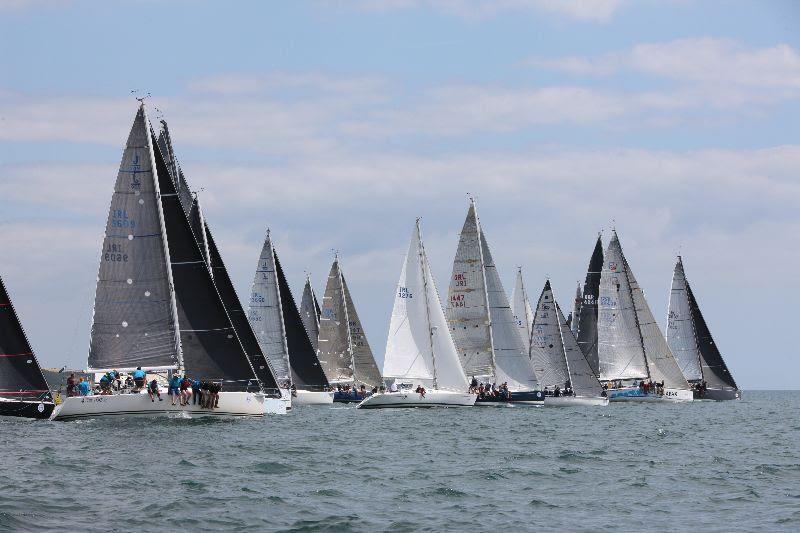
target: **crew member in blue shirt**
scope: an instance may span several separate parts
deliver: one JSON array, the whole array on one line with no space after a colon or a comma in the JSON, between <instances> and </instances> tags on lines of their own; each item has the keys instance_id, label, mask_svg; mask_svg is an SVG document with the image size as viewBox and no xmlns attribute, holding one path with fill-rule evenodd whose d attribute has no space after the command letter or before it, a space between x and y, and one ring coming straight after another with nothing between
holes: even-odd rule
<instances>
[{"instance_id":1,"label":"crew member in blue shirt","mask_svg":"<svg viewBox=\"0 0 800 533\"><path fill-rule=\"evenodd\" d=\"M180 394L180 385L182 380L180 376L176 372L172 377L169 383L168 395L171 396L172 406L176 405L176 401L177 401Z\"/></svg>"},{"instance_id":2,"label":"crew member in blue shirt","mask_svg":"<svg viewBox=\"0 0 800 533\"><path fill-rule=\"evenodd\" d=\"M135 370L133 371L132 376L134 380L134 392L138 392L144 386L146 377L146 373L140 366Z\"/></svg>"}]
</instances>

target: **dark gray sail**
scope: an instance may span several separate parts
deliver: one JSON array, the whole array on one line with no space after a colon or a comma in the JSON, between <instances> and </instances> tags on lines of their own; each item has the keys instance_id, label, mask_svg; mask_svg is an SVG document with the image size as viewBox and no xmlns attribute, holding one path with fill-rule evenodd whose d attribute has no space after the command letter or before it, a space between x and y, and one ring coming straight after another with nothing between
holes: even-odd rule
<instances>
[{"instance_id":1,"label":"dark gray sail","mask_svg":"<svg viewBox=\"0 0 800 533\"><path fill-rule=\"evenodd\" d=\"M52 400L48 385L22 327L1 277L0 280L0 399L29 400Z\"/></svg>"},{"instance_id":2,"label":"dark gray sail","mask_svg":"<svg viewBox=\"0 0 800 533\"><path fill-rule=\"evenodd\" d=\"M191 226L183 208L172 178L159 150L155 149L156 167L171 263L184 365L187 374L197 378L225 381L225 390L251 390L258 382L252 367L215 285L199 245L192 232Z\"/></svg>"},{"instance_id":3,"label":"dark gray sail","mask_svg":"<svg viewBox=\"0 0 800 533\"><path fill-rule=\"evenodd\" d=\"M273 248L275 265L282 312L292 374L292 382L297 388L311 390L321 390L328 386L328 381L323 371L314 347L310 339L300 314L297 308L277 255Z\"/></svg>"},{"instance_id":4,"label":"dark gray sail","mask_svg":"<svg viewBox=\"0 0 800 533\"><path fill-rule=\"evenodd\" d=\"M246 352L257 377L265 389L277 393L278 388L275 376L262 352L240 300L231 280L209 226L202 215L200 204L192 194L188 183L175 155L168 127L166 121L161 120L162 128L158 141L161 152L166 158L165 162L171 174L185 213L192 223L193 234L201 247L210 266L215 285L240 341ZM202 233L199 228L205 229Z\"/></svg>"},{"instance_id":5,"label":"dark gray sail","mask_svg":"<svg viewBox=\"0 0 800 533\"><path fill-rule=\"evenodd\" d=\"M597 329L599 288L604 257L602 241L599 235L589 264L583 290L583 296L578 315L572 318L577 321L577 334L578 344L586 357L594 373L599 376L598 342Z\"/></svg>"},{"instance_id":6,"label":"dark gray sail","mask_svg":"<svg viewBox=\"0 0 800 533\"><path fill-rule=\"evenodd\" d=\"M331 383L344 383L353 382L353 367L352 348L347 316L347 308L343 294L342 276L339 267L338 257L331 266L323 298L319 327L318 357L323 367L323 371Z\"/></svg>"},{"instance_id":7,"label":"dark gray sail","mask_svg":"<svg viewBox=\"0 0 800 533\"><path fill-rule=\"evenodd\" d=\"M343 291L347 308L347 314L349 322L349 330L352 344L354 368L354 376L355 382L365 384L370 387L378 386L382 384L382 380L381 373L376 363L365 333L353 303L344 275L342 273L342 279Z\"/></svg>"},{"instance_id":8,"label":"dark gray sail","mask_svg":"<svg viewBox=\"0 0 800 533\"><path fill-rule=\"evenodd\" d=\"M138 110L129 135L120 165L111 202L103 242L96 289L88 364L91 369L134 368L141 365L150 368L177 368L179 364L179 344L175 328L175 313L170 285L171 281L163 232L161 206L158 193L158 183L154 173L154 153L143 105Z\"/></svg>"},{"instance_id":9,"label":"dark gray sail","mask_svg":"<svg viewBox=\"0 0 800 533\"><path fill-rule=\"evenodd\" d=\"M300 314L304 325L315 352L318 348L319 322L319 306L310 281L310 276L307 276L302 298Z\"/></svg>"},{"instance_id":10,"label":"dark gray sail","mask_svg":"<svg viewBox=\"0 0 800 533\"><path fill-rule=\"evenodd\" d=\"M691 312L694 324L696 337L700 353L703 378L711 389L724 388L732 388L738 390L738 386L724 361L702 314L687 279L686 287L689 298Z\"/></svg>"}]
</instances>

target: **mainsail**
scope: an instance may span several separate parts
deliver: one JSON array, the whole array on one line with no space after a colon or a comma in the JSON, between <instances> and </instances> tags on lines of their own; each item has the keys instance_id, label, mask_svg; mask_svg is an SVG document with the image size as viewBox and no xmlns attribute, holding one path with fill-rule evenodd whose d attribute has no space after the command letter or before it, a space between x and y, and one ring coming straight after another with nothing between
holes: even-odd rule
<instances>
[{"instance_id":1,"label":"mainsail","mask_svg":"<svg viewBox=\"0 0 800 533\"><path fill-rule=\"evenodd\" d=\"M163 217L155 166L154 154L143 105L137 113L126 144L113 193L104 236L96 288L88 365L92 369L133 368L137 366L177 368L180 362L180 341L176 332L175 302L171 288L172 282L167 253L168 248L163 227Z\"/></svg>"},{"instance_id":2,"label":"mainsail","mask_svg":"<svg viewBox=\"0 0 800 533\"><path fill-rule=\"evenodd\" d=\"M335 257L329 274L320 315L318 356L324 372L331 383L362 383L371 387L381 384L381 378L354 307L340 268L338 257Z\"/></svg>"},{"instance_id":3,"label":"mainsail","mask_svg":"<svg viewBox=\"0 0 800 533\"><path fill-rule=\"evenodd\" d=\"M643 293L624 256L615 231L606 254L601 276L598 329L598 351L600 366L600 379L605 380L634 379L652 379L658 382L663 381L666 388L689 389L688 384L682 374L650 310Z\"/></svg>"},{"instance_id":4,"label":"mainsail","mask_svg":"<svg viewBox=\"0 0 800 533\"><path fill-rule=\"evenodd\" d=\"M669 305L667 330L666 335L668 344L686 380L702 380L703 376L700 364L700 352L697 344L687 288L687 283L680 255L674 269Z\"/></svg>"},{"instance_id":5,"label":"mainsail","mask_svg":"<svg viewBox=\"0 0 800 533\"><path fill-rule=\"evenodd\" d=\"M684 376L691 380L705 380L710 389L738 388L732 375L727 367L704 319L688 281L685 276L682 259L679 255L675 270L670 301L667 340L676 357L682 365L686 361L690 372L684 371ZM692 365L688 365L689 357L696 357Z\"/></svg>"},{"instance_id":6,"label":"mainsail","mask_svg":"<svg viewBox=\"0 0 800 533\"><path fill-rule=\"evenodd\" d=\"M584 355L580 349L572 332L567 325L559 305L555 303L561 334L561 342L563 346L568 371L572 388L576 396L600 396L602 393L602 387Z\"/></svg>"},{"instance_id":7,"label":"mainsail","mask_svg":"<svg viewBox=\"0 0 800 533\"><path fill-rule=\"evenodd\" d=\"M418 219L403 264L395 295L395 301L387 341L383 372L384 377L412 381L436 389L444 389L464 392L468 385L443 313L422 240L419 220Z\"/></svg>"},{"instance_id":8,"label":"mainsail","mask_svg":"<svg viewBox=\"0 0 800 533\"><path fill-rule=\"evenodd\" d=\"M51 400L49 388L19 320L2 279L0 277L0 398L26 400Z\"/></svg>"},{"instance_id":9,"label":"mainsail","mask_svg":"<svg viewBox=\"0 0 800 533\"><path fill-rule=\"evenodd\" d=\"M582 293L582 300L578 315L573 315L573 323L577 325L577 338L579 346L586 357L595 375L600 375L597 344L598 338L597 332L599 288L604 259L602 241L599 235L594 250L590 260Z\"/></svg>"},{"instance_id":10,"label":"mainsail","mask_svg":"<svg viewBox=\"0 0 800 533\"><path fill-rule=\"evenodd\" d=\"M534 390L539 386L521 336L480 225L473 200L470 205L460 237L448 294L447 319L466 375L488 377L499 383L507 382L510 390Z\"/></svg>"},{"instance_id":11,"label":"mainsail","mask_svg":"<svg viewBox=\"0 0 800 533\"><path fill-rule=\"evenodd\" d=\"M541 386L550 387L558 386L563 388L569 379L569 374L565 357L558 314L549 280L547 280L538 301L535 313L530 348L531 359Z\"/></svg>"},{"instance_id":12,"label":"mainsail","mask_svg":"<svg viewBox=\"0 0 800 533\"><path fill-rule=\"evenodd\" d=\"M315 352L318 348L319 325L320 315L320 308L310 280L310 275L307 275L301 302L301 310L300 312L303 323Z\"/></svg>"},{"instance_id":13,"label":"mainsail","mask_svg":"<svg viewBox=\"0 0 800 533\"><path fill-rule=\"evenodd\" d=\"M518 269L515 287L512 297L512 308L519 332L522 337L524 347L529 348L531 338L533 319L533 313L523 279L522 269L520 266Z\"/></svg>"},{"instance_id":14,"label":"mainsail","mask_svg":"<svg viewBox=\"0 0 800 533\"><path fill-rule=\"evenodd\" d=\"M248 316L262 351L265 355L280 384L291 383L291 374L288 348L285 328L281 306L281 297L278 286L274 253L269 231L267 231L252 285Z\"/></svg>"}]
</instances>

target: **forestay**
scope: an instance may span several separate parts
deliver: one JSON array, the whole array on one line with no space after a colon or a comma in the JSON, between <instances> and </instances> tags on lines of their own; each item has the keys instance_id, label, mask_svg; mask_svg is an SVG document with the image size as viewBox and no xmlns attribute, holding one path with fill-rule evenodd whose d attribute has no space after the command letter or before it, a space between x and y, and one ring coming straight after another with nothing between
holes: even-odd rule
<instances>
[{"instance_id":1,"label":"forestay","mask_svg":"<svg viewBox=\"0 0 800 533\"><path fill-rule=\"evenodd\" d=\"M179 363L179 345L170 286L170 274L166 254L167 246L163 229L158 183L154 171L155 165L153 148L143 105L137 113L126 144L115 185L104 235L96 289L88 363L89 367L98 369L148 367L177 367Z\"/></svg>"},{"instance_id":2,"label":"forestay","mask_svg":"<svg viewBox=\"0 0 800 533\"><path fill-rule=\"evenodd\" d=\"M674 268L668 313L667 342L686 380L701 380L703 376L700 366L700 354L698 346L690 307L686 279L680 255Z\"/></svg>"},{"instance_id":3,"label":"forestay","mask_svg":"<svg viewBox=\"0 0 800 533\"><path fill-rule=\"evenodd\" d=\"M632 295L628 269L615 231L606 254L601 276L599 291L598 324L598 351L600 380L612 380L638 378L647 379L649 375Z\"/></svg>"}]
</instances>

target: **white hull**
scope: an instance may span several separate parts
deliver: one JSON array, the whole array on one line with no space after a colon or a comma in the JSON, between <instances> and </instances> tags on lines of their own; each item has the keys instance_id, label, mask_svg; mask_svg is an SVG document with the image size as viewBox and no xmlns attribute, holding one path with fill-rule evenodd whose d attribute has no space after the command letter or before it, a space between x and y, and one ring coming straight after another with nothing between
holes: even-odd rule
<instances>
[{"instance_id":1,"label":"white hull","mask_svg":"<svg viewBox=\"0 0 800 533\"><path fill-rule=\"evenodd\" d=\"M279 398L265 397L263 405L263 414L286 414L291 408L291 398Z\"/></svg>"},{"instance_id":2,"label":"white hull","mask_svg":"<svg viewBox=\"0 0 800 533\"><path fill-rule=\"evenodd\" d=\"M600 396L595 397L585 396L560 396L558 397L546 396L544 403L545 407L562 407L585 406L607 406L609 402L609 398Z\"/></svg>"},{"instance_id":3,"label":"white hull","mask_svg":"<svg viewBox=\"0 0 800 533\"><path fill-rule=\"evenodd\" d=\"M333 405L334 391L313 391L297 390L296 395L292 400L293 405Z\"/></svg>"},{"instance_id":4,"label":"white hull","mask_svg":"<svg viewBox=\"0 0 800 533\"><path fill-rule=\"evenodd\" d=\"M475 394L454 392L442 390L427 390L424 396L415 392L397 392L377 393L363 400L357 407L361 409L392 408L417 408L440 407L468 407L474 405L477 397Z\"/></svg>"},{"instance_id":5,"label":"white hull","mask_svg":"<svg viewBox=\"0 0 800 533\"><path fill-rule=\"evenodd\" d=\"M270 411L266 414L284 414L288 411L292 409L292 394L290 389L280 389L281 397L278 401L282 402L285 405L282 407L277 407L278 412L274 413ZM280 412L281 408L284 411Z\"/></svg>"},{"instance_id":6,"label":"white hull","mask_svg":"<svg viewBox=\"0 0 800 533\"><path fill-rule=\"evenodd\" d=\"M56 407L52 417L53 420L73 420L86 418L132 416L197 418L210 416L225 417L260 417L265 413L265 396L260 393L236 392L219 392L219 407L212 409L205 409L197 405L190 404L186 406L172 405L171 398L162 392L163 401L151 401L147 393L67 397L63 403Z\"/></svg>"},{"instance_id":7,"label":"white hull","mask_svg":"<svg viewBox=\"0 0 800 533\"><path fill-rule=\"evenodd\" d=\"M664 395L650 394L643 394L638 387L629 387L621 389L609 389L607 393L611 402L689 402L693 401L693 391L686 389L664 389Z\"/></svg>"}]
</instances>

